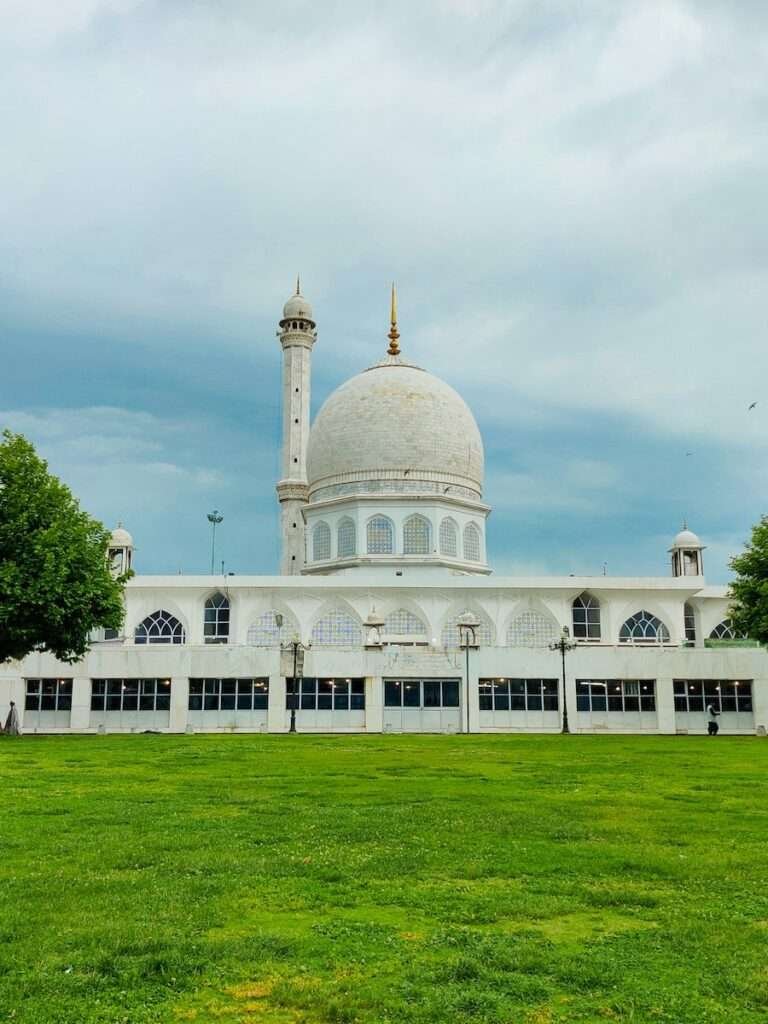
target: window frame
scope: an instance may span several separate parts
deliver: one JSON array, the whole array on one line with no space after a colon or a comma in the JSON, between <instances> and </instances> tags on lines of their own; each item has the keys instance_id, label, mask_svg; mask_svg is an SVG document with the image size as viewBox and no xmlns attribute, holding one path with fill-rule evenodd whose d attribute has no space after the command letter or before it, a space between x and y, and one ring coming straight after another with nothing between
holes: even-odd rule
<instances>
[{"instance_id":1,"label":"window frame","mask_svg":"<svg viewBox=\"0 0 768 1024\"><path fill-rule=\"evenodd\" d=\"M432 553L432 525L429 519L421 513L413 513L406 518L403 523L403 555L425 556Z\"/></svg>"},{"instance_id":2,"label":"window frame","mask_svg":"<svg viewBox=\"0 0 768 1024\"><path fill-rule=\"evenodd\" d=\"M224 711L241 712L262 711L267 713L269 704L269 677L195 677L189 679L188 711L200 713L210 711L219 712Z\"/></svg>"},{"instance_id":3,"label":"window frame","mask_svg":"<svg viewBox=\"0 0 768 1024\"><path fill-rule=\"evenodd\" d=\"M165 609L160 608L146 616L137 624L134 630L134 644L151 646L160 645L182 645L186 643L186 630L181 620ZM169 626L171 633L160 632L152 634L151 630L164 628ZM138 632L143 629L145 635L141 636Z\"/></svg>"},{"instance_id":4,"label":"window frame","mask_svg":"<svg viewBox=\"0 0 768 1024\"><path fill-rule=\"evenodd\" d=\"M628 644L650 645L654 644L661 645L671 643L669 629L661 618L643 608L629 616L622 624L619 631L619 643ZM634 631L642 626L644 635L638 636L634 635ZM648 635L648 627L653 625L655 631L652 636ZM622 635L627 628L629 635Z\"/></svg>"},{"instance_id":5,"label":"window frame","mask_svg":"<svg viewBox=\"0 0 768 1024\"><path fill-rule=\"evenodd\" d=\"M580 713L657 713L656 679L576 679L576 710Z\"/></svg>"},{"instance_id":6,"label":"window frame","mask_svg":"<svg viewBox=\"0 0 768 1024\"><path fill-rule=\"evenodd\" d=\"M204 606L203 632L205 644L225 644L229 642L231 619L231 605L228 597L219 590L206 599ZM209 627L213 628L209 633Z\"/></svg>"},{"instance_id":7,"label":"window frame","mask_svg":"<svg viewBox=\"0 0 768 1024\"><path fill-rule=\"evenodd\" d=\"M159 677L100 677L91 679L91 690L90 707L91 711L109 713L170 711L172 680ZM136 707L132 706L134 697L136 697ZM114 706L117 701L119 706Z\"/></svg>"},{"instance_id":8,"label":"window frame","mask_svg":"<svg viewBox=\"0 0 768 1024\"><path fill-rule=\"evenodd\" d=\"M675 714L705 714L708 703L712 702L719 713L754 713L753 692L754 680L700 679L690 679L674 678L673 683L673 693Z\"/></svg>"},{"instance_id":9,"label":"window frame","mask_svg":"<svg viewBox=\"0 0 768 1024\"><path fill-rule=\"evenodd\" d=\"M478 703L480 711L521 713L550 711L559 712L560 681L556 678L485 677L478 680Z\"/></svg>"},{"instance_id":10,"label":"window frame","mask_svg":"<svg viewBox=\"0 0 768 1024\"><path fill-rule=\"evenodd\" d=\"M25 697L24 710L31 712L61 712L66 711L71 712L73 679L69 678L37 677L25 678ZM52 702L53 706L42 706Z\"/></svg>"},{"instance_id":11,"label":"window frame","mask_svg":"<svg viewBox=\"0 0 768 1024\"><path fill-rule=\"evenodd\" d=\"M393 555L395 551L395 526L393 520L382 513L376 513L366 521L366 554L371 555ZM389 541L386 547L380 543L379 537L383 536L384 524L388 533ZM373 531L380 530L379 536L374 536Z\"/></svg>"},{"instance_id":12,"label":"window frame","mask_svg":"<svg viewBox=\"0 0 768 1024\"><path fill-rule=\"evenodd\" d=\"M365 711L365 677L286 677L286 710L309 711ZM293 702L296 695L298 699L295 706ZM295 683L299 684L297 693Z\"/></svg>"},{"instance_id":13,"label":"window frame","mask_svg":"<svg viewBox=\"0 0 768 1024\"><path fill-rule=\"evenodd\" d=\"M580 643L600 643L602 638L601 603L597 597L585 590L574 599L571 606L573 638Z\"/></svg>"},{"instance_id":14,"label":"window frame","mask_svg":"<svg viewBox=\"0 0 768 1024\"><path fill-rule=\"evenodd\" d=\"M461 704L461 680L457 678L441 678L387 678L383 680L384 691L382 704L385 708L416 711L429 710L458 709ZM429 687L430 703L426 703L427 691L425 687ZM438 702L434 702L434 696L439 685ZM393 701L397 693L399 703Z\"/></svg>"}]
</instances>

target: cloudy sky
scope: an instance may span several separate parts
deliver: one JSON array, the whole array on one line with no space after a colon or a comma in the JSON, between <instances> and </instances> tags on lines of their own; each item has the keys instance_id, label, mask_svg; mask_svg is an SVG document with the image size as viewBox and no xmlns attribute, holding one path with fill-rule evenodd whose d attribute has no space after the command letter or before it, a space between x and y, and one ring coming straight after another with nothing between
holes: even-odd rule
<instances>
[{"instance_id":1,"label":"cloudy sky","mask_svg":"<svg viewBox=\"0 0 768 1024\"><path fill-rule=\"evenodd\" d=\"M223 510L219 552L229 571L271 572L276 569L280 351L274 329L297 270L319 321L312 390L315 410L334 387L384 353L389 280L397 279L404 353L460 390L476 413L486 443L490 557L498 573L666 574L668 543L685 517L707 544L707 575L713 583L727 579L727 563L768 505L768 203L768 5L747 0L434 0L430 3L280 0L5 0L0 7L0 327L2 331L1 422L26 434L92 513L111 525L121 518L134 535L140 572L204 571L209 557L208 510Z\"/></svg>"}]
</instances>

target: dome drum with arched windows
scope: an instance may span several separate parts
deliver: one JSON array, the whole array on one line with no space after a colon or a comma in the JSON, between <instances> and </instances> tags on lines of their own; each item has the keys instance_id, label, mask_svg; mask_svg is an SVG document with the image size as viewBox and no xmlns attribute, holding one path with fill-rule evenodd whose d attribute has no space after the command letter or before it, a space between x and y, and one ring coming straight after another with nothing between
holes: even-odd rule
<instances>
[{"instance_id":1,"label":"dome drum with arched windows","mask_svg":"<svg viewBox=\"0 0 768 1024\"><path fill-rule=\"evenodd\" d=\"M389 350L383 359L338 387L323 404L310 430L306 455L308 502L301 508L305 527L305 573L343 572L360 567L404 565L449 569L467 573L488 574L485 547L485 521L491 509L482 502L484 459L481 435L469 407L451 386L405 359L400 353L393 291Z\"/></svg>"}]
</instances>

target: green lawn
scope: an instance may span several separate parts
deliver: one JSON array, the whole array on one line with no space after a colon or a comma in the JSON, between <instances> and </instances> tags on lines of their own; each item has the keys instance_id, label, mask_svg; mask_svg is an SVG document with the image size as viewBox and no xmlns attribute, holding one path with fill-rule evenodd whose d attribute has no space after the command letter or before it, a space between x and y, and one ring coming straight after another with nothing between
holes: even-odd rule
<instances>
[{"instance_id":1,"label":"green lawn","mask_svg":"<svg viewBox=\"0 0 768 1024\"><path fill-rule=\"evenodd\" d=\"M268 1024L327 1022L636 1022L766 1024L768 1010L768 742L750 738L501 736L477 737L143 736L0 739L0 1019L20 1024L181 1021Z\"/></svg>"}]
</instances>

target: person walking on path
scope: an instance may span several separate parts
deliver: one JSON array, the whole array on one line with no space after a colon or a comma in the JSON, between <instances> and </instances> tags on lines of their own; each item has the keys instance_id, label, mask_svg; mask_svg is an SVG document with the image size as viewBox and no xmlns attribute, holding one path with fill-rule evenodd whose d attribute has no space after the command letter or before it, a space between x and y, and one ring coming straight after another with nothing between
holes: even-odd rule
<instances>
[{"instance_id":1,"label":"person walking on path","mask_svg":"<svg viewBox=\"0 0 768 1024\"><path fill-rule=\"evenodd\" d=\"M10 709L5 724L5 734L11 736L20 736L19 717L18 712L14 701L10 701Z\"/></svg>"},{"instance_id":2,"label":"person walking on path","mask_svg":"<svg viewBox=\"0 0 768 1024\"><path fill-rule=\"evenodd\" d=\"M719 733L719 723L717 722L720 712L715 707L712 702L707 705L708 723L708 735L715 736Z\"/></svg>"}]
</instances>

